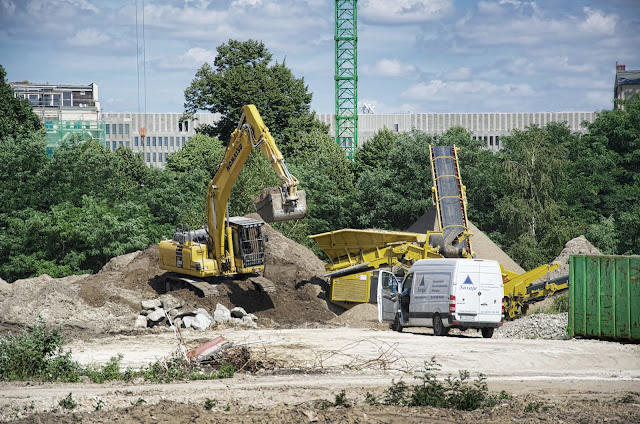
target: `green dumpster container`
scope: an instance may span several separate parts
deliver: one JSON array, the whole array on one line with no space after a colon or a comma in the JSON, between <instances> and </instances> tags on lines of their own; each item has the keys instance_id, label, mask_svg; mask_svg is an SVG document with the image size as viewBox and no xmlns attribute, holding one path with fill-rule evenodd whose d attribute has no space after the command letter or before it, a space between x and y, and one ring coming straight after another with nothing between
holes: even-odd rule
<instances>
[{"instance_id":1,"label":"green dumpster container","mask_svg":"<svg viewBox=\"0 0 640 424\"><path fill-rule=\"evenodd\" d=\"M570 257L569 316L569 335L598 338L622 339L640 341L640 256L591 256L575 255Z\"/></svg>"}]
</instances>

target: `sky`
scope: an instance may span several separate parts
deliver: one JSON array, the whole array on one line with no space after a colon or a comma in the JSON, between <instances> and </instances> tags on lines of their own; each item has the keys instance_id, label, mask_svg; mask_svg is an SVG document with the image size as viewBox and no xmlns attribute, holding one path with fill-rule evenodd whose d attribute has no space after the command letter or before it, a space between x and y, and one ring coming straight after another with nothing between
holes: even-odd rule
<instances>
[{"instance_id":1,"label":"sky","mask_svg":"<svg viewBox=\"0 0 640 424\"><path fill-rule=\"evenodd\" d=\"M535 1L513 0L480 1L444 0L358 0L358 106L370 105L374 113L451 113L595 111L612 108L616 61L629 69L640 69L640 0L545 0ZM313 96L311 107L318 113L335 113L334 62L334 1L322 0L0 0L0 64L7 70L7 81L84 85L97 82L102 112L181 113L184 109L184 92L204 62L213 63L217 47L229 40L261 40L277 62L284 62L297 78L303 78Z\"/></svg>"}]
</instances>

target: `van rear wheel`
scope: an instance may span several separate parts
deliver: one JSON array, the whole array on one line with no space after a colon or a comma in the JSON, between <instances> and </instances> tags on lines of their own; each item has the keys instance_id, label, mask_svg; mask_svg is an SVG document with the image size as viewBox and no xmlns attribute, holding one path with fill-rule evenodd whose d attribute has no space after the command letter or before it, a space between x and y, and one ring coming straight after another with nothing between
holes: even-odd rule
<instances>
[{"instance_id":1,"label":"van rear wheel","mask_svg":"<svg viewBox=\"0 0 640 424\"><path fill-rule=\"evenodd\" d=\"M444 327L442 320L440 316L436 314L436 315L433 316L433 331L435 336L443 336L447 334L448 333L448 329Z\"/></svg>"},{"instance_id":2,"label":"van rear wheel","mask_svg":"<svg viewBox=\"0 0 640 424\"><path fill-rule=\"evenodd\" d=\"M492 327L484 327L486 328L482 328L481 331L483 338L490 338L492 337L494 332L494 328Z\"/></svg>"},{"instance_id":3,"label":"van rear wheel","mask_svg":"<svg viewBox=\"0 0 640 424\"><path fill-rule=\"evenodd\" d=\"M403 331L403 327L401 323L401 321L400 314L396 314L393 322L391 326L391 329L394 331L401 332Z\"/></svg>"}]
</instances>

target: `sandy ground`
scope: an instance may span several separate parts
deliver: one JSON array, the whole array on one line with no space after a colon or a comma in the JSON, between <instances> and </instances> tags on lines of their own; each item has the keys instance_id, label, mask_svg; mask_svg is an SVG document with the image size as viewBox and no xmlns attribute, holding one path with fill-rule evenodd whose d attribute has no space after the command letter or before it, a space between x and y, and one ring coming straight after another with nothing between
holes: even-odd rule
<instances>
[{"instance_id":1,"label":"sandy ground","mask_svg":"<svg viewBox=\"0 0 640 424\"><path fill-rule=\"evenodd\" d=\"M244 419L237 422L314 422L304 413L309 411L322 422L392 422L407 414L392 407L372 407L363 403L367 392L381 396L390 383L401 378L409 384L414 383L413 372L433 355L442 366L439 376L457 375L460 370L486 374L490 390L497 392L504 390L514 395L522 408L533 402L553 405L557 413L546 418L557 423L566 406L582 402L585 419L607 415L615 422L638 422L640 418L640 345L592 340L556 340L484 339L471 332L451 337L434 337L429 330L399 333L386 330L340 327L336 328L229 330L201 332L184 331L183 336L187 345L192 348L220 334L236 344L249 342L254 356L264 355L281 363L281 370L250 375L238 373L231 379L160 384L144 383L4 383L0 384L0 417L8 420L21 418L28 422L164 422L197 422L198 417L210 417L208 422L227 421L230 411ZM156 333L73 341L65 347L71 350L75 359L84 364L103 364L112 356L123 353L123 366L139 368L173 353L178 345L173 332ZM411 413L414 418L440 416L442 422L463 422L472 421L493 422L510 421L518 416L504 411L483 417L451 411L426 412L419 408ZM317 407L323 399L332 400L343 389L354 408L338 412ZM57 403L71 392L78 405L73 413L63 413ZM211 411L203 411L205 399L215 399L218 407ZM618 400L636 392L626 404ZM361 418L373 414L379 421ZM176 410L184 411L179 417L172 416ZM102 411L95 411L100 401ZM618 412L611 416L609 408Z\"/></svg>"}]
</instances>

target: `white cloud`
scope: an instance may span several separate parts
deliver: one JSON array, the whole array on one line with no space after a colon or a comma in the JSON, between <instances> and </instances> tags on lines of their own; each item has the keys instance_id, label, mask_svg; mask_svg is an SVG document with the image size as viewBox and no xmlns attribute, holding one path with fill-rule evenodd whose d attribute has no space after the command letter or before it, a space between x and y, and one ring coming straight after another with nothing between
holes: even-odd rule
<instances>
[{"instance_id":1,"label":"white cloud","mask_svg":"<svg viewBox=\"0 0 640 424\"><path fill-rule=\"evenodd\" d=\"M363 65L361 68L364 74L369 74L390 77L414 76L416 72L416 67L410 64L406 64L394 59L381 59L372 66L370 65Z\"/></svg>"},{"instance_id":2,"label":"white cloud","mask_svg":"<svg viewBox=\"0 0 640 424\"><path fill-rule=\"evenodd\" d=\"M396 0L392 2L388 0L365 0L361 2L359 9L359 18L367 23L388 24L392 25L403 24L413 24L440 19L451 14L454 10L453 0Z\"/></svg>"},{"instance_id":3,"label":"white cloud","mask_svg":"<svg viewBox=\"0 0 640 424\"><path fill-rule=\"evenodd\" d=\"M432 80L428 82L422 82L412 85L401 94L409 99L445 100L454 97L462 97L468 100L476 98L496 96L524 96L534 94L534 90L527 84L504 84L500 85L487 81L454 81Z\"/></svg>"},{"instance_id":4,"label":"white cloud","mask_svg":"<svg viewBox=\"0 0 640 424\"><path fill-rule=\"evenodd\" d=\"M587 17L585 21L580 24L580 29L585 32L589 33L606 34L614 34L618 18L616 15L605 16L602 11L592 9L588 7L584 7L583 10Z\"/></svg>"},{"instance_id":5,"label":"white cloud","mask_svg":"<svg viewBox=\"0 0 640 424\"><path fill-rule=\"evenodd\" d=\"M67 41L70 45L80 47L87 47L99 45L107 42L111 39L104 31L100 31L94 28L85 28L87 29L78 30L73 37L67 38Z\"/></svg>"},{"instance_id":6,"label":"white cloud","mask_svg":"<svg viewBox=\"0 0 640 424\"><path fill-rule=\"evenodd\" d=\"M188 51L181 55L175 55L165 56L158 60L158 67L164 69L199 69L206 61L213 65L213 62L217 53L214 51L201 48L190 48Z\"/></svg>"}]
</instances>

